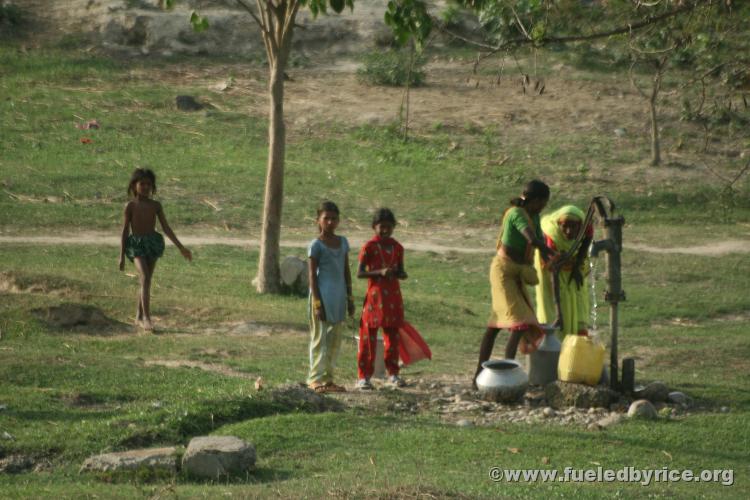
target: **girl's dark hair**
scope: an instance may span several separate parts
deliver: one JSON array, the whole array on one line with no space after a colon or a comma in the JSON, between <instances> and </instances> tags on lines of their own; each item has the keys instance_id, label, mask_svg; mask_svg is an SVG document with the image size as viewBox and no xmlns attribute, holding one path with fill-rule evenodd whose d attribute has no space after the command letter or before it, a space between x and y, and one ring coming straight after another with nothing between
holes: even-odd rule
<instances>
[{"instance_id":1,"label":"girl's dark hair","mask_svg":"<svg viewBox=\"0 0 750 500\"><path fill-rule=\"evenodd\" d=\"M149 179L152 184L152 192L155 193L157 189L156 186L156 177L154 173L151 169L136 168L131 175L130 182L128 188L128 195L136 196L135 186L140 180L145 179Z\"/></svg>"},{"instance_id":2,"label":"girl's dark hair","mask_svg":"<svg viewBox=\"0 0 750 500\"><path fill-rule=\"evenodd\" d=\"M536 179L527 183L524 188L522 196L510 200L510 204L514 206L521 207L525 206L527 202L539 199L549 199L550 195L550 187L545 183Z\"/></svg>"},{"instance_id":3,"label":"girl's dark hair","mask_svg":"<svg viewBox=\"0 0 750 500\"><path fill-rule=\"evenodd\" d=\"M336 213L338 215L340 214L339 210L336 204L331 201L327 200L320 203L317 209L317 214L319 217L322 213L327 211Z\"/></svg>"},{"instance_id":4,"label":"girl's dark hair","mask_svg":"<svg viewBox=\"0 0 750 500\"><path fill-rule=\"evenodd\" d=\"M373 213L372 224L373 229L377 224L384 222L389 222L395 226L397 223L395 216L391 210L387 208L383 207L378 209Z\"/></svg>"}]
</instances>

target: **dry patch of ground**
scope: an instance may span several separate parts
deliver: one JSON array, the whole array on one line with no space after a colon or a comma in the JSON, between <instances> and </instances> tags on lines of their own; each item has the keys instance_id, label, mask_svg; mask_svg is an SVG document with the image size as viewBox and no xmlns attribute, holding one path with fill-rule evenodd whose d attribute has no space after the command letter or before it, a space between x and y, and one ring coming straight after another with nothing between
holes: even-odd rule
<instances>
[{"instance_id":1,"label":"dry patch of ground","mask_svg":"<svg viewBox=\"0 0 750 500\"><path fill-rule=\"evenodd\" d=\"M128 326L109 317L100 309L90 305L70 303L66 303L56 306L38 308L31 311L34 316L53 330L62 330L95 335L109 335L123 332Z\"/></svg>"}]
</instances>

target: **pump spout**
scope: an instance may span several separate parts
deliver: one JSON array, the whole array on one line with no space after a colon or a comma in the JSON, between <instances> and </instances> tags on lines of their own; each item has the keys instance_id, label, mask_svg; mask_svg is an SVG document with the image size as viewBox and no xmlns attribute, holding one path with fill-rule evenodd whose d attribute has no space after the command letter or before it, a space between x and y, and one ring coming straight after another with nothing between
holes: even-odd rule
<instances>
[{"instance_id":1,"label":"pump spout","mask_svg":"<svg viewBox=\"0 0 750 500\"><path fill-rule=\"evenodd\" d=\"M597 258L600 252L604 251L610 254L616 247L614 243L611 239L606 239L593 242L590 249L590 256L593 258Z\"/></svg>"}]
</instances>

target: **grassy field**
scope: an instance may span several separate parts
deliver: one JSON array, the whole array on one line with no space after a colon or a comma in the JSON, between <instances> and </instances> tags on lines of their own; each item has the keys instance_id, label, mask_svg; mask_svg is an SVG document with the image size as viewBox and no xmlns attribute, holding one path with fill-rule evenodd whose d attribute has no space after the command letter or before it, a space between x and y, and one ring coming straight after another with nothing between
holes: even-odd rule
<instances>
[{"instance_id":1,"label":"grassy field","mask_svg":"<svg viewBox=\"0 0 750 500\"><path fill-rule=\"evenodd\" d=\"M135 280L114 270L112 251L101 247L59 247L3 246L1 255L20 283L48 283L51 289L64 290L63 297L42 293L4 294L0 327L3 331L0 400L9 407L0 414L0 425L15 438L2 444L4 454L20 453L51 462L49 471L0 476L4 491L12 496L95 494L121 496L164 490L167 484L129 482L112 485L76 473L81 461L91 453L147 445L185 443L193 435L208 432L237 435L257 444L260 471L247 481L209 486L182 479L168 486L178 495L217 495L219 491L252 496L342 495L361 489L368 495L464 494L470 497L504 494L599 496L619 491L621 495L742 496L748 491L747 422L750 400L748 396L748 348L744 323L750 300L742 291L748 259L729 258L714 263L711 275L694 272L710 263L707 257L691 257L678 264L671 258L635 253L626 258L629 300L623 307L622 350L637 358L638 382L659 379L692 395L701 409L679 421L666 419L652 424L630 422L601 433L550 425L529 426L510 424L489 428L460 429L444 424L436 414L356 408L339 413L309 414L304 409L279 406L252 388L252 381L236 374L262 375L269 386L305 379L307 340L304 325L304 299L257 297L245 279L253 272L254 253L221 246L203 247L194 265L183 264L172 249L160 265L155 292L155 314L166 326L158 336L137 336L126 324L130 321ZM486 257L459 257L447 262L439 255L415 254L408 260L413 280L404 283L408 314L428 336L434 351L434 361L405 371L407 378L470 374L489 297L483 274ZM551 466L670 468L734 468L735 486L681 484L641 486L607 485L496 485L485 477L490 466L541 467L543 457L550 457ZM122 325L105 332L50 329L29 311L62 302L94 304ZM233 321L262 319L280 329L269 337L218 334L215 329ZM230 376L192 368L169 368L152 361L179 360L216 363L237 372ZM341 377L346 383L355 380L354 345L347 342L341 357Z\"/></svg>"},{"instance_id":2,"label":"grassy field","mask_svg":"<svg viewBox=\"0 0 750 500\"><path fill-rule=\"evenodd\" d=\"M0 475L0 497L51 497L427 497L714 497L747 498L750 493L747 425L750 420L750 345L747 341L750 259L746 253L718 257L629 251L624 254L623 277L628 299L621 307L621 355L636 357L638 383L660 380L696 399L696 408L686 417L645 423L631 420L600 433L573 426L507 424L459 429L432 411L413 413L398 410L399 395L378 391L372 402L320 414L303 405L284 404L253 388L254 377L263 376L268 387L304 380L307 366L306 299L289 296L258 296L251 287L258 251L228 246L199 246L190 265L170 246L156 271L153 304L159 335L137 335L131 326L137 282L131 266L124 275L116 270L117 249L98 245L28 245L0 243L1 282L21 289L0 291L0 405L0 458L19 454L35 460L40 470ZM189 71L228 71L205 61L126 62L69 51L20 51L13 46L0 48L0 183L0 235L76 234L86 231L117 233L129 174L134 165L153 165L159 176L159 195L178 234L257 236L266 149L265 118L250 110L263 96L208 92L204 81L178 78ZM327 196L345 208L341 234L366 234L369 209L380 203L390 204L406 224L396 232L440 233L443 244L491 246L501 209L528 177L541 176L553 184L553 206L606 191L627 217L626 239L666 247L725 239L750 239L748 183L738 182L733 199L721 198L721 183L698 167L705 158L696 155L657 170L645 165L648 152L642 140L617 141L608 133L590 135L572 130L529 143L528 138L494 125L447 126L442 122L415 131L414 138L405 144L392 126L331 123L291 131L287 169L284 233L311 239L313 206ZM439 380L447 376L468 383L489 305L488 256L409 251L404 289L407 317L427 336L435 360L406 369L406 379ZM207 433L237 435L257 445L259 470L246 479L204 484L186 478L112 481L77 473L83 459L95 453L155 445L186 444L191 437ZM702 483L606 484L492 483L488 468L607 468L734 469L734 486ZM46 324L40 311L63 304L97 306L112 322L105 328L59 329ZM192 114L176 113L172 102L177 94L195 94L215 104L215 109ZM346 342L340 360L341 381L354 383L356 346ZM749 149L742 132L728 131L715 146L717 152ZM717 156L713 169L730 174L747 162L738 155ZM686 124L673 124L666 140L695 132ZM84 132L73 125L96 117L103 128ZM249 321L256 327L239 334L235 328ZM606 324L606 308L599 308L599 326ZM365 283L357 281L354 294L361 298ZM589 73L575 76L585 80L606 78ZM499 166L496 157L512 158ZM262 68L248 70L262 78Z\"/></svg>"},{"instance_id":3,"label":"grassy field","mask_svg":"<svg viewBox=\"0 0 750 500\"><path fill-rule=\"evenodd\" d=\"M119 206L124 203L128 177L134 166L150 165L159 175L160 195L175 226L257 231L265 173L266 139L265 101L262 95L207 90L211 73L204 62L129 62L49 51L31 56L3 47L0 54L4 100L0 105L3 195L0 199L0 226L13 233L77 229L112 229L120 220ZM381 203L389 203L411 227L460 225L494 227L508 198L516 194L527 178L535 176L547 179L553 188L553 206L568 201L583 203L593 194L605 192L618 202L633 223L670 225L690 217L695 223L716 225L717 220L746 221L750 210L747 176L736 183L734 196L724 196L725 183L702 167L705 163L722 176L733 177L748 160L738 154L750 146L750 140L742 130L724 130L717 134L715 149L706 156L675 150L676 160L657 170L647 166L648 152L645 136L619 141L610 130L559 130L539 136L504 129L501 123L446 125L442 120L418 132L405 144L393 126L329 124L316 128L307 126L290 127L285 189L284 224L291 228L308 228L318 199L328 197L339 202L348 221L366 227L369 211ZM174 110L174 95L193 93L216 107L196 113L181 113ZM698 132L665 110L665 143L670 146L681 136L692 137ZM218 66L221 77L242 71L246 78L263 79L263 68L249 69L239 64ZM103 128L84 132L73 125L96 117ZM81 144L82 137L94 142Z\"/></svg>"}]
</instances>

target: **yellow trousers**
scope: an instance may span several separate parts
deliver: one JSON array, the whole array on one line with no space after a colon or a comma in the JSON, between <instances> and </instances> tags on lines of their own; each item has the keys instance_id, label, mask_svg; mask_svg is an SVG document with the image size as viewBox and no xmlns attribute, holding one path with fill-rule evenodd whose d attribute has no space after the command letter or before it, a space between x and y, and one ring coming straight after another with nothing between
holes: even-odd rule
<instances>
[{"instance_id":1,"label":"yellow trousers","mask_svg":"<svg viewBox=\"0 0 750 500\"><path fill-rule=\"evenodd\" d=\"M324 383L333 382L333 375L336 362L340 349L344 322L332 323L321 321L316 317L314 311L311 311L310 321L311 333L309 350L310 370L307 381L308 385L314 383Z\"/></svg>"}]
</instances>

